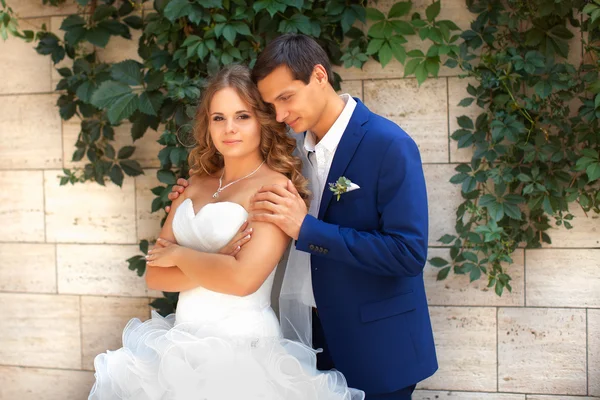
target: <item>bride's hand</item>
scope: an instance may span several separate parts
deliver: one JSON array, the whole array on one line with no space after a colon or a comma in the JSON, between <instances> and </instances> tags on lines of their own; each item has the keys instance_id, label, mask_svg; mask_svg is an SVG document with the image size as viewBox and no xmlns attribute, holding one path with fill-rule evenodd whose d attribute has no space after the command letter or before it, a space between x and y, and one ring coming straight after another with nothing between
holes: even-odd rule
<instances>
[{"instance_id":1,"label":"bride's hand","mask_svg":"<svg viewBox=\"0 0 600 400\"><path fill-rule=\"evenodd\" d=\"M148 255L146 257L147 265L157 267L173 267L177 265L177 257L181 248L181 246L164 239L158 237L155 247L148 251Z\"/></svg>"},{"instance_id":2,"label":"bride's hand","mask_svg":"<svg viewBox=\"0 0 600 400\"><path fill-rule=\"evenodd\" d=\"M229 255L235 257L239 252L244 245L250 241L253 230L252 228L246 229L248 226L247 220L240 228L237 233L234 237L227 245L220 249L218 253L224 255Z\"/></svg>"}]
</instances>

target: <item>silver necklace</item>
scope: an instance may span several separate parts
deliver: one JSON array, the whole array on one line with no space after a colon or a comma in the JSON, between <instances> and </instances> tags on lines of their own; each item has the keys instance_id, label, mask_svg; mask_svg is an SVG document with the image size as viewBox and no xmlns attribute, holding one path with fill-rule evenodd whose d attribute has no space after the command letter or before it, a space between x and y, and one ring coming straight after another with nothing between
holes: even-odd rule
<instances>
[{"instance_id":1,"label":"silver necklace","mask_svg":"<svg viewBox=\"0 0 600 400\"><path fill-rule=\"evenodd\" d=\"M212 197L214 198L218 198L220 193L228 187L238 182L251 176L257 172L265 162L264 160L256 169L247 175L232 182L224 186L222 186L222 180L224 175L225 169L224 167L223 170L221 177L219 179L219 187Z\"/></svg>"}]
</instances>

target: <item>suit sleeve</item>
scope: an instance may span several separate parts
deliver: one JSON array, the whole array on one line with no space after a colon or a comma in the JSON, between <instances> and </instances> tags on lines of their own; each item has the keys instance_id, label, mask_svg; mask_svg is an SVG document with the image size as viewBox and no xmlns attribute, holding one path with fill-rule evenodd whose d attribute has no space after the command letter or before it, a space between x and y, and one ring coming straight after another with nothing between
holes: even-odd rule
<instances>
[{"instance_id":1,"label":"suit sleeve","mask_svg":"<svg viewBox=\"0 0 600 400\"><path fill-rule=\"evenodd\" d=\"M426 261L428 237L428 213L425 181L419 152L415 143L410 137L403 135L394 139L384 155L377 183L377 204L379 216L379 229L375 231L360 231L325 222L308 215L303 222L296 246L299 250L334 260L376 275L403 277L417 276L422 272ZM317 252L319 248L328 250L324 252Z\"/></svg>"}]
</instances>

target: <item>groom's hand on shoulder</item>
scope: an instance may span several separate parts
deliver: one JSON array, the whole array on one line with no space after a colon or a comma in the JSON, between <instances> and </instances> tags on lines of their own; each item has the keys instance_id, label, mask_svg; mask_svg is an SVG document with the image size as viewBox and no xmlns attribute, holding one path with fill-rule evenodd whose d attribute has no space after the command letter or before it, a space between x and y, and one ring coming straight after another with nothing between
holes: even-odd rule
<instances>
[{"instance_id":1,"label":"groom's hand on shoulder","mask_svg":"<svg viewBox=\"0 0 600 400\"><path fill-rule=\"evenodd\" d=\"M275 185L263 186L250 200L250 213L249 221L264 222L272 223L276 225L289 236L295 240L297 240L303 222L308 212L306 204L299 194L292 182L288 180L286 186Z\"/></svg>"},{"instance_id":2,"label":"groom's hand on shoulder","mask_svg":"<svg viewBox=\"0 0 600 400\"><path fill-rule=\"evenodd\" d=\"M176 185L173 185L172 190L168 195L169 200L173 201L177 199L181 193L183 193L186 187L187 188L189 184L189 183L186 179L182 178L179 178ZM169 213L171 209L171 206L166 206L165 209L166 212Z\"/></svg>"}]
</instances>

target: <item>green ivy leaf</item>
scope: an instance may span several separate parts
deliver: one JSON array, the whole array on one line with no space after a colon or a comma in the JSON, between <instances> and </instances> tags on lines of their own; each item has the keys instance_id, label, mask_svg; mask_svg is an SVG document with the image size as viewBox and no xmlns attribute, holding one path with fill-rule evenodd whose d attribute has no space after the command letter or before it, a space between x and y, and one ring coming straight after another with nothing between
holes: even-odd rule
<instances>
[{"instance_id":1,"label":"green ivy leaf","mask_svg":"<svg viewBox=\"0 0 600 400\"><path fill-rule=\"evenodd\" d=\"M124 18L123 21L124 22L129 26L134 29L141 29L143 26L143 22L142 18L136 15L131 15Z\"/></svg>"},{"instance_id":2,"label":"green ivy leaf","mask_svg":"<svg viewBox=\"0 0 600 400\"><path fill-rule=\"evenodd\" d=\"M139 244L139 248L142 253L147 254L148 252L149 246L149 244L148 240L144 240L146 239L142 240L141 240Z\"/></svg>"},{"instance_id":3,"label":"green ivy leaf","mask_svg":"<svg viewBox=\"0 0 600 400\"><path fill-rule=\"evenodd\" d=\"M600 177L600 162L596 162L591 164L586 167L586 173L588 176L588 183L598 180Z\"/></svg>"},{"instance_id":4,"label":"green ivy leaf","mask_svg":"<svg viewBox=\"0 0 600 400\"><path fill-rule=\"evenodd\" d=\"M428 72L426 64L426 62L422 62L417 65L417 66L415 70L415 76L419 85L424 82L427 78L428 76Z\"/></svg>"},{"instance_id":5,"label":"green ivy leaf","mask_svg":"<svg viewBox=\"0 0 600 400\"><path fill-rule=\"evenodd\" d=\"M93 81L86 81L79 85L76 91L76 94L79 99L84 102L89 103L91 99L91 97L93 93L97 87Z\"/></svg>"},{"instance_id":6,"label":"green ivy leaf","mask_svg":"<svg viewBox=\"0 0 600 400\"><path fill-rule=\"evenodd\" d=\"M99 4L96 8L92 17L94 21L100 21L105 19L116 14L117 14L117 10L115 7L104 4Z\"/></svg>"},{"instance_id":7,"label":"green ivy leaf","mask_svg":"<svg viewBox=\"0 0 600 400\"><path fill-rule=\"evenodd\" d=\"M470 282L473 282L480 279L481 277L481 269L476 267L474 268L472 268L470 274Z\"/></svg>"},{"instance_id":8,"label":"green ivy leaf","mask_svg":"<svg viewBox=\"0 0 600 400\"><path fill-rule=\"evenodd\" d=\"M287 5L277 0L261 0L253 3L253 8L257 13L262 10L266 9L271 17L272 19L277 12L284 13L287 8Z\"/></svg>"},{"instance_id":9,"label":"green ivy leaf","mask_svg":"<svg viewBox=\"0 0 600 400\"><path fill-rule=\"evenodd\" d=\"M385 40L381 39L371 39L367 47L366 54L370 55L378 52L382 46Z\"/></svg>"},{"instance_id":10,"label":"green ivy leaf","mask_svg":"<svg viewBox=\"0 0 600 400\"><path fill-rule=\"evenodd\" d=\"M183 17L192 11L192 7L188 0L170 0L164 10L164 16L172 22L181 17Z\"/></svg>"},{"instance_id":11,"label":"green ivy leaf","mask_svg":"<svg viewBox=\"0 0 600 400\"><path fill-rule=\"evenodd\" d=\"M467 116L463 115L458 117L457 116L457 121L458 125L464 129L468 129L470 130L474 129L474 125L472 119Z\"/></svg>"},{"instance_id":12,"label":"green ivy leaf","mask_svg":"<svg viewBox=\"0 0 600 400\"><path fill-rule=\"evenodd\" d=\"M129 93L116 99L114 103L109 107L107 111L107 115L109 120L112 124L116 124L124 119L128 118L138 109L139 105L139 99L137 95L133 93Z\"/></svg>"},{"instance_id":13,"label":"green ivy leaf","mask_svg":"<svg viewBox=\"0 0 600 400\"><path fill-rule=\"evenodd\" d=\"M140 96L139 110L144 113L150 115L157 116L164 99L164 97L162 93L158 91L152 92L143 92Z\"/></svg>"},{"instance_id":14,"label":"green ivy leaf","mask_svg":"<svg viewBox=\"0 0 600 400\"><path fill-rule=\"evenodd\" d=\"M477 183L476 179L470 176L469 176L462 182L462 186L461 189L463 193L468 193L472 192L476 189Z\"/></svg>"},{"instance_id":15,"label":"green ivy leaf","mask_svg":"<svg viewBox=\"0 0 600 400\"><path fill-rule=\"evenodd\" d=\"M401 35L413 35L416 33L414 29L411 24L405 21L399 20L392 20L394 21L389 21L389 23L392 27L395 32Z\"/></svg>"},{"instance_id":16,"label":"green ivy leaf","mask_svg":"<svg viewBox=\"0 0 600 400\"><path fill-rule=\"evenodd\" d=\"M116 164L114 164L111 169L109 175L110 178L112 182L121 187L122 187L124 176L122 169Z\"/></svg>"},{"instance_id":17,"label":"green ivy leaf","mask_svg":"<svg viewBox=\"0 0 600 400\"><path fill-rule=\"evenodd\" d=\"M135 150L135 147L133 146L125 146L121 148L118 153L118 158L121 160L130 158L133 154Z\"/></svg>"},{"instance_id":18,"label":"green ivy leaf","mask_svg":"<svg viewBox=\"0 0 600 400\"><path fill-rule=\"evenodd\" d=\"M143 76L142 71L143 65L136 61L132 60L126 60L112 65L111 70L111 77L117 81L121 82L127 85L132 85L134 86L142 84Z\"/></svg>"},{"instance_id":19,"label":"green ivy leaf","mask_svg":"<svg viewBox=\"0 0 600 400\"><path fill-rule=\"evenodd\" d=\"M412 5L412 1L402 1L394 4L390 10L388 14L388 18L398 18L406 15L410 12Z\"/></svg>"},{"instance_id":20,"label":"green ivy leaf","mask_svg":"<svg viewBox=\"0 0 600 400\"><path fill-rule=\"evenodd\" d=\"M433 22L435 18L439 15L441 8L441 1L439 0L435 1L430 5L426 8L426 15L427 19L429 22Z\"/></svg>"},{"instance_id":21,"label":"green ivy leaf","mask_svg":"<svg viewBox=\"0 0 600 400\"><path fill-rule=\"evenodd\" d=\"M434 257L430 259L429 262L433 267L440 268L445 266L449 264L448 263L445 259L438 257Z\"/></svg>"},{"instance_id":22,"label":"green ivy leaf","mask_svg":"<svg viewBox=\"0 0 600 400\"><path fill-rule=\"evenodd\" d=\"M108 44L111 35L110 31L97 27L86 31L85 35L85 39L94 45L103 48Z\"/></svg>"},{"instance_id":23,"label":"green ivy leaf","mask_svg":"<svg viewBox=\"0 0 600 400\"><path fill-rule=\"evenodd\" d=\"M123 160L119 162L119 163L123 171L124 172L129 176L136 176L141 175L143 174L143 170L138 162L134 160Z\"/></svg>"},{"instance_id":24,"label":"green ivy leaf","mask_svg":"<svg viewBox=\"0 0 600 400\"><path fill-rule=\"evenodd\" d=\"M99 108L103 108L107 107L111 105L113 101L124 95L131 93L131 89L129 86L113 81L107 81L102 83L99 88L94 94L91 101L93 105Z\"/></svg>"},{"instance_id":25,"label":"green ivy leaf","mask_svg":"<svg viewBox=\"0 0 600 400\"><path fill-rule=\"evenodd\" d=\"M158 171L157 172L157 177L159 181L163 183L168 185L172 185L176 184L176 177L174 173L170 170L160 170Z\"/></svg>"},{"instance_id":26,"label":"green ivy leaf","mask_svg":"<svg viewBox=\"0 0 600 400\"><path fill-rule=\"evenodd\" d=\"M405 66L404 77L406 77L412 74L416 71L416 69L420 63L420 59L410 59Z\"/></svg>"},{"instance_id":27,"label":"green ivy leaf","mask_svg":"<svg viewBox=\"0 0 600 400\"><path fill-rule=\"evenodd\" d=\"M546 80L540 80L534 87L535 92L543 99L547 98L551 93L552 91L552 87L551 83Z\"/></svg>"},{"instance_id":28,"label":"green ivy leaf","mask_svg":"<svg viewBox=\"0 0 600 400\"><path fill-rule=\"evenodd\" d=\"M404 40L405 42L405 39L398 36L393 36L389 41L391 49L393 55L400 63L404 64L407 56L405 49L399 41L400 40Z\"/></svg>"},{"instance_id":29,"label":"green ivy leaf","mask_svg":"<svg viewBox=\"0 0 600 400\"><path fill-rule=\"evenodd\" d=\"M449 244L455 240L457 236L446 234L439 239L437 240L440 242L444 244Z\"/></svg>"},{"instance_id":30,"label":"green ivy leaf","mask_svg":"<svg viewBox=\"0 0 600 400\"><path fill-rule=\"evenodd\" d=\"M46 34L42 36L36 48L37 54L47 55L51 55L52 60L54 64L56 64L64 59L65 53L65 49L59 43L58 39L55 35L51 34Z\"/></svg>"},{"instance_id":31,"label":"green ivy leaf","mask_svg":"<svg viewBox=\"0 0 600 400\"><path fill-rule=\"evenodd\" d=\"M437 279L438 281L445 280L447 277L450 270L450 266L443 268L439 271L437 275Z\"/></svg>"},{"instance_id":32,"label":"green ivy leaf","mask_svg":"<svg viewBox=\"0 0 600 400\"><path fill-rule=\"evenodd\" d=\"M234 45L234 42L237 35L237 31L235 27L233 25L227 24L228 25L224 25L222 33L224 38L232 45Z\"/></svg>"},{"instance_id":33,"label":"green ivy leaf","mask_svg":"<svg viewBox=\"0 0 600 400\"><path fill-rule=\"evenodd\" d=\"M384 14L379 10L375 8L370 7L366 9L366 14L368 19L374 21L378 21L385 20L385 14Z\"/></svg>"},{"instance_id":34,"label":"green ivy leaf","mask_svg":"<svg viewBox=\"0 0 600 400\"><path fill-rule=\"evenodd\" d=\"M392 51L388 43L384 43L386 44L383 44L378 54L379 59L382 66L383 67L385 67L389 62L392 58Z\"/></svg>"},{"instance_id":35,"label":"green ivy leaf","mask_svg":"<svg viewBox=\"0 0 600 400\"><path fill-rule=\"evenodd\" d=\"M461 100L458 104L458 106L465 107L467 107L471 105L475 99L470 97L469 98L465 98Z\"/></svg>"}]
</instances>

